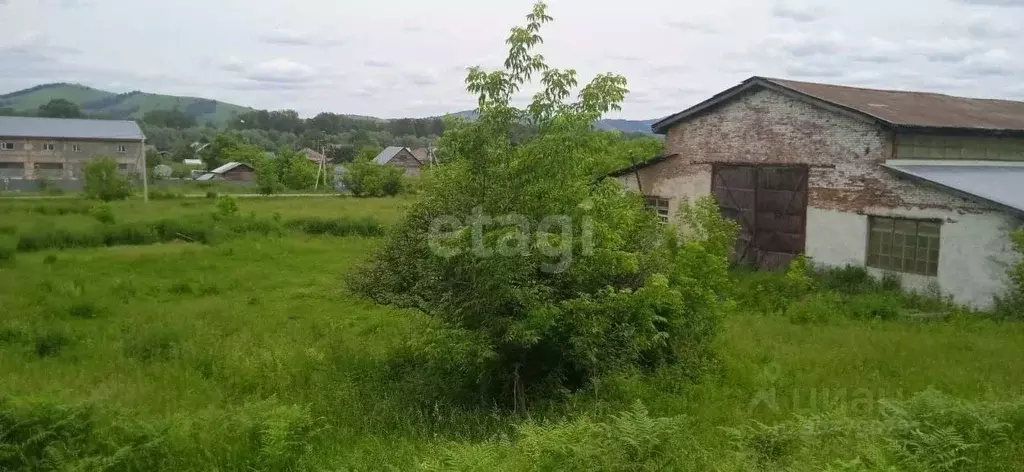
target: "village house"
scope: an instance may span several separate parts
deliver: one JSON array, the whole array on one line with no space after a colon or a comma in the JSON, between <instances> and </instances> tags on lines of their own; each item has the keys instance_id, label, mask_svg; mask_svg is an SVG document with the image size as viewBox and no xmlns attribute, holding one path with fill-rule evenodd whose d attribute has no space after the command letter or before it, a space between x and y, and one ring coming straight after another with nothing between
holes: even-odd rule
<instances>
[{"instance_id":1,"label":"village house","mask_svg":"<svg viewBox=\"0 0 1024 472\"><path fill-rule=\"evenodd\" d=\"M398 167L403 168L406 176L412 177L419 176L422 168L429 165L433 162L433 155L428 149L421 149L411 150L407 147L389 146L376 156L373 161L378 164L385 165L392 165Z\"/></svg>"},{"instance_id":2,"label":"village house","mask_svg":"<svg viewBox=\"0 0 1024 472\"><path fill-rule=\"evenodd\" d=\"M82 119L65 119L10 116L0 118L0 179L41 179L72 180L81 179L86 161L96 157L111 157L115 159L120 171L133 174L141 171L145 156L145 137L137 124L133 121Z\"/></svg>"},{"instance_id":3,"label":"village house","mask_svg":"<svg viewBox=\"0 0 1024 472\"><path fill-rule=\"evenodd\" d=\"M254 182L256 176L255 171L251 165L239 162L230 162L220 166L215 169L200 176L195 179L200 181L223 180L238 182Z\"/></svg>"},{"instance_id":4,"label":"village house","mask_svg":"<svg viewBox=\"0 0 1024 472\"><path fill-rule=\"evenodd\" d=\"M984 309L1005 289L1009 264L1016 259L1008 235L1021 225L1024 214L1024 102L965 98L929 93L878 90L754 77L701 103L654 123L653 131L665 135L665 154L614 173L628 187L642 194L665 221L673 219L681 203L714 194L723 213L741 225L735 258L762 268L775 268L804 253L815 263L830 266L859 265L876 275L898 273L905 287L921 291L938 289L960 303Z\"/></svg>"}]
</instances>

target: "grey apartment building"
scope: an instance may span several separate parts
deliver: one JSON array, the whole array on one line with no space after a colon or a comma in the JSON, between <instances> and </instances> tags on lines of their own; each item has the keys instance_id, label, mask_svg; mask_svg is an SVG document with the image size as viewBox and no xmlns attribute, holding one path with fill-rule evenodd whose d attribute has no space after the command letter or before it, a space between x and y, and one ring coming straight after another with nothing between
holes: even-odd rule
<instances>
[{"instance_id":1,"label":"grey apartment building","mask_svg":"<svg viewBox=\"0 0 1024 472\"><path fill-rule=\"evenodd\" d=\"M112 157L117 161L119 170L126 173L134 174L139 172L144 161L145 137L135 121L111 120L40 118L32 117L0 117L0 180L13 179L39 179L72 180L81 179L85 163L94 157Z\"/></svg>"}]
</instances>

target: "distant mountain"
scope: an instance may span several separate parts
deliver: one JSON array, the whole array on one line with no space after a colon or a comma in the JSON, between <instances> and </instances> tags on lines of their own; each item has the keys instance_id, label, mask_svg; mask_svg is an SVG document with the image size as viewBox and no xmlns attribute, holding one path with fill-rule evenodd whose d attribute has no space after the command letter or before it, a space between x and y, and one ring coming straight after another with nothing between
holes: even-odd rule
<instances>
[{"instance_id":1,"label":"distant mountain","mask_svg":"<svg viewBox=\"0 0 1024 472\"><path fill-rule=\"evenodd\" d=\"M82 111L88 114L123 119L139 119L147 112L154 110L171 110L176 108L195 118L201 123L223 124L236 115L251 110L251 108L203 98L185 97L148 93L137 91L121 94L117 94L77 84L61 83L40 85L0 96L0 108L8 107L18 111L34 111L40 106L54 99L62 98L78 104Z\"/></svg>"},{"instance_id":2,"label":"distant mountain","mask_svg":"<svg viewBox=\"0 0 1024 472\"><path fill-rule=\"evenodd\" d=\"M632 132L648 134L653 134L650 126L659 119L641 120L609 119L603 119L595 122L595 127L602 130L617 130L628 133ZM473 121L477 116L477 112L473 110L467 110L449 114Z\"/></svg>"}]
</instances>

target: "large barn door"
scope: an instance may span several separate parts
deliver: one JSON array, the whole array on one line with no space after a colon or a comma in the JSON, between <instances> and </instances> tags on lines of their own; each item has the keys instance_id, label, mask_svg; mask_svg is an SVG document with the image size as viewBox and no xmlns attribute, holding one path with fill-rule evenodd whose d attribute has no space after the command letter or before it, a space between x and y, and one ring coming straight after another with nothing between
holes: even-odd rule
<instances>
[{"instance_id":1,"label":"large barn door","mask_svg":"<svg viewBox=\"0 0 1024 472\"><path fill-rule=\"evenodd\" d=\"M713 168L712 189L723 215L736 220L740 227L734 254L734 262L764 269L772 269L784 266L792 259L804 251L806 235L805 230L808 170L807 166L743 165L715 164Z\"/></svg>"}]
</instances>

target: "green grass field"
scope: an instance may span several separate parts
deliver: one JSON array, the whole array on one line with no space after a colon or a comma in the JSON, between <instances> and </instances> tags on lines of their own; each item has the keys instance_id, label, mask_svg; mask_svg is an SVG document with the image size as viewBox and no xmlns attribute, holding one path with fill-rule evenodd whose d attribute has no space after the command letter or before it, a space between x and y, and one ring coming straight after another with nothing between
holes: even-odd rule
<instances>
[{"instance_id":1,"label":"green grass field","mask_svg":"<svg viewBox=\"0 0 1024 472\"><path fill-rule=\"evenodd\" d=\"M789 438L783 430L755 429L738 442L730 429L760 423L786 425L807 416L833 414L853 422L884 417L879 400L908 400L929 388L969 402L1019 402L1024 395L1024 325L963 315L940 321L830 319L824 322L796 323L785 317L757 314L739 303L725 318L718 342L720 365L696 383L672 370L623 373L557 402L539 405L529 419L493 408L469 408L422 397L394 367L409 345L442 328L419 312L382 307L345 293L344 280L348 269L366 259L379 238L319 236L290 232L269 236L245 234L208 245L182 242L19 253L0 270L0 470L410 470L421 466L465 470L550 470L542 460L567 451L534 456L529 441L516 442L518 428L531 423L566 428L571 439L573 422L587 417L600 422L641 402L651 417L685 417L685 431L676 433L687 458L667 465L648 464L635 470L719 470L825 470L885 470L846 464L873 439L844 439L833 442ZM239 214L260 217L375 217L385 224L396 221L406 200L311 197L238 199ZM0 200L0 226L13 236L40 226L83 227L99 223L88 212L59 214L35 208L76 208L80 201ZM204 199L112 203L118 222L141 222L213 212L217 203ZM950 470L1002 470L1024 458L1019 439L1024 429L1024 412L1010 423L1009 442L988 465L960 463ZM617 470L598 459L579 464L571 470ZM793 447L777 461L753 460L752 451L770 455Z\"/></svg>"}]
</instances>

